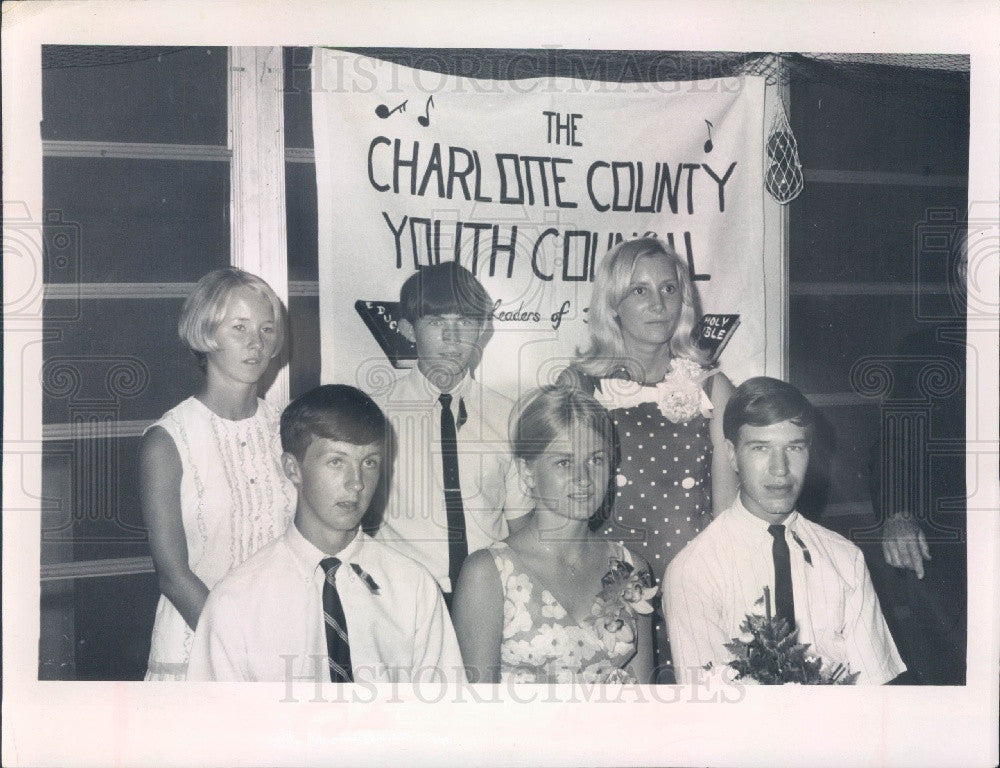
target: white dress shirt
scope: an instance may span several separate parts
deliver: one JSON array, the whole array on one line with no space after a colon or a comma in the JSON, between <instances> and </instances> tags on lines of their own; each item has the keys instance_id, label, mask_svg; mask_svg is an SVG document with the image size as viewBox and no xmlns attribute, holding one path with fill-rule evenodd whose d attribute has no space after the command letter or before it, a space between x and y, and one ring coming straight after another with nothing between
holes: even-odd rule
<instances>
[{"instance_id":1,"label":"white dress shirt","mask_svg":"<svg viewBox=\"0 0 1000 768\"><path fill-rule=\"evenodd\" d=\"M284 534L225 577L210 594L197 625L187 680L251 681L330 680L322 598L325 573L319 562L328 555L305 539L292 522ZM464 679L464 670L455 634L438 587L423 567L360 532L336 557L343 562L334 576L346 619L354 679L381 682L438 681ZM376 595L352 567L358 564L378 586Z\"/></svg>"},{"instance_id":2,"label":"white dress shirt","mask_svg":"<svg viewBox=\"0 0 1000 768\"><path fill-rule=\"evenodd\" d=\"M446 504L443 486L440 392L415 368L397 380L378 401L393 425L396 441L396 456L387 507L376 538L427 567L445 592L451 592ZM521 485L509 450L508 421L514 403L467 376L450 394L452 415L458 425L460 401L464 402L467 420L457 431L459 473L469 554L508 537L507 521L528 513L532 506Z\"/></svg>"},{"instance_id":3,"label":"white dress shirt","mask_svg":"<svg viewBox=\"0 0 1000 768\"><path fill-rule=\"evenodd\" d=\"M674 665L680 683L696 680L699 668L710 662L723 666L733 658L723 645L742 634L739 627L747 614L764 614L764 606L755 604L767 586L774 601L773 537L768 531L768 523L751 514L738 500L677 554L666 570L663 599ZM800 642L811 644L809 650L823 658L824 666L841 663L860 674L857 684L881 685L906 671L887 627L861 551L848 540L794 512L783 522L790 555L795 614Z\"/></svg>"}]
</instances>

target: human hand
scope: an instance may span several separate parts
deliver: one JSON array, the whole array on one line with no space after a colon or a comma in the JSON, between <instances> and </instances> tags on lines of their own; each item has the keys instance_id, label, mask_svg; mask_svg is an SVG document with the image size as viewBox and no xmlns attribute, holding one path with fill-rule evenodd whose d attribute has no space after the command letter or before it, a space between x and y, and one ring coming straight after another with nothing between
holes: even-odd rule
<instances>
[{"instance_id":1,"label":"human hand","mask_svg":"<svg viewBox=\"0 0 1000 768\"><path fill-rule=\"evenodd\" d=\"M894 567L913 570L920 580L924 575L924 560L931 560L930 551L923 532L909 515L897 514L890 516L883 525L883 535L882 548L887 563Z\"/></svg>"}]
</instances>

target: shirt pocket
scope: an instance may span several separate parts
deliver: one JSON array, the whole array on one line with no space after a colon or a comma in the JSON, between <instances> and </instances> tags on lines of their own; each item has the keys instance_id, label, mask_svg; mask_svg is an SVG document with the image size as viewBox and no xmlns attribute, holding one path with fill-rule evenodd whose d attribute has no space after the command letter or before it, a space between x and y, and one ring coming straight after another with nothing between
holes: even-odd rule
<instances>
[{"instance_id":1,"label":"shirt pocket","mask_svg":"<svg viewBox=\"0 0 1000 768\"><path fill-rule=\"evenodd\" d=\"M481 453L477 446L460 448L459 461L459 466L463 500L468 508L474 511L488 509L494 507L497 490L496 473L493 459L489 455ZM504 497L500 496L501 505Z\"/></svg>"},{"instance_id":2,"label":"shirt pocket","mask_svg":"<svg viewBox=\"0 0 1000 768\"><path fill-rule=\"evenodd\" d=\"M833 569L821 570L805 565L808 601L806 606L816 639L817 644L828 645L836 648L841 654L845 646L844 634L846 626L847 585Z\"/></svg>"}]
</instances>

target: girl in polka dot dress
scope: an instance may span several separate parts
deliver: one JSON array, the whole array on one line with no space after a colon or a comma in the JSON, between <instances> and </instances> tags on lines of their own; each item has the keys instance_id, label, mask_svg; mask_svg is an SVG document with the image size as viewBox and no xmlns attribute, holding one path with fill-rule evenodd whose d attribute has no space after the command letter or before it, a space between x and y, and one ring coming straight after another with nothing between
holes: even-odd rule
<instances>
[{"instance_id":1,"label":"girl in polka dot dress","mask_svg":"<svg viewBox=\"0 0 1000 768\"><path fill-rule=\"evenodd\" d=\"M725 454L721 418L733 386L723 372L704 365L705 357L691 335L700 314L688 267L670 247L656 238L642 238L621 243L606 254L596 275L588 316L591 344L561 377L561 383L577 386L594 395L612 414L620 454L616 499L611 515L601 526L601 533L626 545L648 560L658 581L673 556L736 498L737 480ZM657 682L673 682L668 640L662 616L655 616Z\"/></svg>"}]
</instances>

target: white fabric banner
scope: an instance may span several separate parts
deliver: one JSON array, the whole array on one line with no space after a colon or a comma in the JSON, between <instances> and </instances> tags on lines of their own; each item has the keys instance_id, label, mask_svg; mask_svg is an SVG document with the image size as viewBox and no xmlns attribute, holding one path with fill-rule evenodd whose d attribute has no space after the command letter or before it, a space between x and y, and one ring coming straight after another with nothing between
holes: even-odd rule
<instances>
[{"instance_id":1,"label":"white fabric banner","mask_svg":"<svg viewBox=\"0 0 1000 768\"><path fill-rule=\"evenodd\" d=\"M616 241L651 232L672 244L688 262L706 313L740 314L741 324L720 362L735 383L773 368L781 344L765 344L765 129L765 84L762 77L744 77L681 82L620 84L565 78L522 80L477 80L440 75L338 51L314 51L313 105L318 197L322 381L350 383L374 392L386 382L390 363L375 337L381 320L390 333L394 321L378 302L397 302L400 285L421 265L456 259L477 275L495 301L493 332L476 375L495 388L512 393L552 380L587 340L586 313L596 264Z\"/></svg>"}]
</instances>

